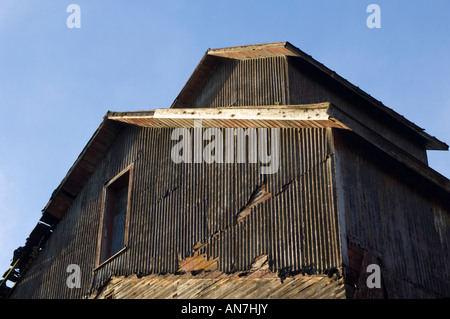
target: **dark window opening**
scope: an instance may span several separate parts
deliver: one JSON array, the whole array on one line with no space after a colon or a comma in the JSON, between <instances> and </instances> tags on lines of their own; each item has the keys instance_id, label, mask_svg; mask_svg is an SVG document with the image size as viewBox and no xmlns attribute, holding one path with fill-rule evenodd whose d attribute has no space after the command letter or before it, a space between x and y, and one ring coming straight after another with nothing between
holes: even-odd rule
<instances>
[{"instance_id":1,"label":"dark window opening","mask_svg":"<svg viewBox=\"0 0 450 319\"><path fill-rule=\"evenodd\" d=\"M130 169L128 170L112 180L105 186L105 204L103 216L103 226L101 232L101 246L99 260L99 265L122 250L126 246L127 226L127 219L129 203Z\"/></svg>"}]
</instances>

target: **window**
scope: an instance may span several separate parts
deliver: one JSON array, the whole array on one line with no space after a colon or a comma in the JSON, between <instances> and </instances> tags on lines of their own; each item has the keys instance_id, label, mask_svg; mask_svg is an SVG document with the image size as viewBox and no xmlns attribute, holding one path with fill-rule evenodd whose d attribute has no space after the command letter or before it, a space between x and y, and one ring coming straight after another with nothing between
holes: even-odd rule
<instances>
[{"instance_id":1,"label":"window","mask_svg":"<svg viewBox=\"0 0 450 319\"><path fill-rule=\"evenodd\" d=\"M99 265L103 263L113 256L119 253L125 248L127 243L129 206L130 196L130 190L132 167L130 166L115 177L104 186L103 199L104 197L104 204L99 237L99 244L98 263Z\"/></svg>"}]
</instances>

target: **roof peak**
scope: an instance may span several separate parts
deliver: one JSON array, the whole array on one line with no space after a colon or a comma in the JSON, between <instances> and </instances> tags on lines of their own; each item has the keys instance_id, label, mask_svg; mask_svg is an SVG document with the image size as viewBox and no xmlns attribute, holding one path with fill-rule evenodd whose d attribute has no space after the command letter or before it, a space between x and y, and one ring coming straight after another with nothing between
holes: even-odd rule
<instances>
[{"instance_id":1,"label":"roof peak","mask_svg":"<svg viewBox=\"0 0 450 319\"><path fill-rule=\"evenodd\" d=\"M286 42L276 42L246 45L237 46L214 49L208 49L206 53L207 55L216 56L235 59L241 60L245 59L262 58L278 56L298 56L299 54L294 46L289 43L290 42L284 41Z\"/></svg>"}]
</instances>

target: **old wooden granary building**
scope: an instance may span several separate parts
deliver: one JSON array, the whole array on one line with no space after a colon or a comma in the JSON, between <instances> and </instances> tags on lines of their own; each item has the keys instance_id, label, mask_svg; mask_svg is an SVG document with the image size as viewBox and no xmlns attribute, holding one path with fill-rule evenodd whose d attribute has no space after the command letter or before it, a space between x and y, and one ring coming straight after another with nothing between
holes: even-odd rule
<instances>
[{"instance_id":1,"label":"old wooden granary building","mask_svg":"<svg viewBox=\"0 0 450 319\"><path fill-rule=\"evenodd\" d=\"M4 275L1 294L9 298L433 298L450 297L450 181L427 165L427 150L447 150L448 146L367 94L289 43L283 42L208 50L170 108L135 112L108 112L98 128L44 208L41 218L24 245L16 250L9 270ZM15 282L12 290L5 287L4 282Z\"/></svg>"}]
</instances>

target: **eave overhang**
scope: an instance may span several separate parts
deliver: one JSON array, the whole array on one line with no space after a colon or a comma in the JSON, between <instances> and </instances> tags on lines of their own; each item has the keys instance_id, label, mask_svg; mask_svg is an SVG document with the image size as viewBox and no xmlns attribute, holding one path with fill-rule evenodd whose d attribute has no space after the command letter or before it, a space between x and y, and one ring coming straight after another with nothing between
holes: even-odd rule
<instances>
[{"instance_id":1,"label":"eave overhang","mask_svg":"<svg viewBox=\"0 0 450 319\"><path fill-rule=\"evenodd\" d=\"M348 129L346 126L332 118L327 113L331 103L321 103L317 104L301 105L278 106L250 107L228 108L187 108L165 109L158 109L146 112L108 112L105 118L123 123L147 127L180 127L191 128L195 126L195 121L202 121L202 127L254 128L321 128L330 127Z\"/></svg>"}]
</instances>

